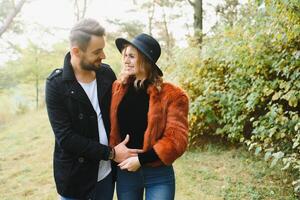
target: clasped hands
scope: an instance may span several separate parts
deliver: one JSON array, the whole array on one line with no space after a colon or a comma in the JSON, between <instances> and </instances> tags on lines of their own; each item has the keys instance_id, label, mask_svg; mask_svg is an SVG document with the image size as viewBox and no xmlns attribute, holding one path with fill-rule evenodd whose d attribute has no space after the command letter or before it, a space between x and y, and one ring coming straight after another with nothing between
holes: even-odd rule
<instances>
[{"instance_id":1,"label":"clasped hands","mask_svg":"<svg viewBox=\"0 0 300 200\"><path fill-rule=\"evenodd\" d=\"M129 139L129 135L126 135L126 138L120 143L116 146L114 148L115 152L115 156L114 161L120 164L117 165L123 170L127 169L129 171L134 171L138 170L141 166L141 165L138 158L138 153L142 153L144 151L141 149L131 149L126 147L127 142L128 144Z\"/></svg>"}]
</instances>

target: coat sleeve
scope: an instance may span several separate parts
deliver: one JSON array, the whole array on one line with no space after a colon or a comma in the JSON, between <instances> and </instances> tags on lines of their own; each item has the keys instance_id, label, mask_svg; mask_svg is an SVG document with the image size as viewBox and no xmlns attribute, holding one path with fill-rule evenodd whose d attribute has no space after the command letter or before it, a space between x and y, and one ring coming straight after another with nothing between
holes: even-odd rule
<instances>
[{"instance_id":1,"label":"coat sleeve","mask_svg":"<svg viewBox=\"0 0 300 200\"><path fill-rule=\"evenodd\" d=\"M81 156L93 161L98 162L101 160L108 160L109 150L107 146L103 145L96 141L81 136L72 130L71 120L65 107L63 103L63 95L60 94L58 85L55 80L47 80L46 83L45 95L46 97L46 104L49 120L53 130L55 137L56 142L63 150L76 157Z\"/></svg>"},{"instance_id":2,"label":"coat sleeve","mask_svg":"<svg viewBox=\"0 0 300 200\"><path fill-rule=\"evenodd\" d=\"M175 95L172 95L167 111L166 125L165 130L162 137L153 147L158 156L162 162L166 165L170 165L179 157L184 153L187 147L188 143L188 98L186 94L182 92Z\"/></svg>"}]
</instances>

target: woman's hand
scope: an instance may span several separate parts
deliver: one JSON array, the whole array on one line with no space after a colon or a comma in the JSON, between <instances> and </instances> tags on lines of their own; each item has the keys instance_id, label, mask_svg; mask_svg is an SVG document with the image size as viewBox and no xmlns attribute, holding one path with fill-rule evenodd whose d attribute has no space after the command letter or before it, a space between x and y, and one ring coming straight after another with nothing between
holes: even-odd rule
<instances>
[{"instance_id":1,"label":"woman's hand","mask_svg":"<svg viewBox=\"0 0 300 200\"><path fill-rule=\"evenodd\" d=\"M141 165L139 161L138 156L134 156L134 157L127 158L127 159L117 165L123 170L126 169L129 171L132 171L133 172L137 170L141 167Z\"/></svg>"},{"instance_id":2,"label":"woman's hand","mask_svg":"<svg viewBox=\"0 0 300 200\"><path fill-rule=\"evenodd\" d=\"M129 80L130 79L134 77L135 73L135 72L134 68L130 68L130 67L123 66L121 71L119 75L119 78L123 84L126 84Z\"/></svg>"}]
</instances>

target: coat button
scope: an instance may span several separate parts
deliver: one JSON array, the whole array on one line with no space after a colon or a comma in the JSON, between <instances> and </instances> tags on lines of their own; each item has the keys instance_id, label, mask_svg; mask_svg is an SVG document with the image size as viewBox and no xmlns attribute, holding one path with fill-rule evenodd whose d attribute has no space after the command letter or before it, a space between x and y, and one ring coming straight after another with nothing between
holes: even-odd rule
<instances>
[{"instance_id":1,"label":"coat button","mask_svg":"<svg viewBox=\"0 0 300 200\"><path fill-rule=\"evenodd\" d=\"M72 91L70 91L71 94L75 94L74 93L73 89Z\"/></svg>"},{"instance_id":2,"label":"coat button","mask_svg":"<svg viewBox=\"0 0 300 200\"><path fill-rule=\"evenodd\" d=\"M82 120L84 116L83 115L81 112L78 116L79 119Z\"/></svg>"},{"instance_id":3,"label":"coat button","mask_svg":"<svg viewBox=\"0 0 300 200\"><path fill-rule=\"evenodd\" d=\"M84 162L84 158L83 157L79 157L78 160L79 163L83 163Z\"/></svg>"}]
</instances>

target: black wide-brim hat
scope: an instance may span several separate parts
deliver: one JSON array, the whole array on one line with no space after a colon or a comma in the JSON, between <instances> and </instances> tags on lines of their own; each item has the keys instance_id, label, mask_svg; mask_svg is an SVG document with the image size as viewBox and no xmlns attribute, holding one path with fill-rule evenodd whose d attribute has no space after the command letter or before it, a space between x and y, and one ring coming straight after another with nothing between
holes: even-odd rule
<instances>
[{"instance_id":1,"label":"black wide-brim hat","mask_svg":"<svg viewBox=\"0 0 300 200\"><path fill-rule=\"evenodd\" d=\"M159 44L156 39L149 35L144 33L135 36L132 41L128 41L127 39L122 38L118 38L114 41L117 47L121 54L126 44L129 44L133 46L141 52L158 72L159 76L163 76L163 74L161 70L156 64L156 63L159 58L161 54L161 48Z\"/></svg>"}]
</instances>

